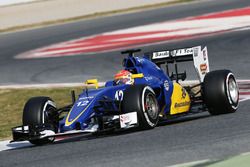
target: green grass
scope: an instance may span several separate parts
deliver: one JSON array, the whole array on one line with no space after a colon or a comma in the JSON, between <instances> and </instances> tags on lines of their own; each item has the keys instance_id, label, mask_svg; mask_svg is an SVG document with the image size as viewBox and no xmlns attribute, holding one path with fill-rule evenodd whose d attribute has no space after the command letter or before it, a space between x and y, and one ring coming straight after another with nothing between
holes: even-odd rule
<instances>
[{"instance_id":1,"label":"green grass","mask_svg":"<svg viewBox=\"0 0 250 167\"><path fill-rule=\"evenodd\" d=\"M56 103L58 107L62 107L63 106L71 103L71 91L72 89L76 90L76 95L80 93L82 89L82 88L77 87L79 88L62 88L40 89L9 89L1 90L0 88L0 140L12 139L11 138L11 128L22 124L22 112L25 102L30 98L34 96L48 96L52 98Z\"/></svg>"}]
</instances>

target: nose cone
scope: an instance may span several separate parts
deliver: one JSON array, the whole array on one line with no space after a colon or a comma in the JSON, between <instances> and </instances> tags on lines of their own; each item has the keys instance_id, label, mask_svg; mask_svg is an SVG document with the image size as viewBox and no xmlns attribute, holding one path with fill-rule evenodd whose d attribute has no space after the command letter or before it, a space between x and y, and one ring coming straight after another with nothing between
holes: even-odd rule
<instances>
[{"instance_id":1,"label":"nose cone","mask_svg":"<svg viewBox=\"0 0 250 167\"><path fill-rule=\"evenodd\" d=\"M63 132L76 129L79 129L79 125L80 125L80 129L83 130L88 127L90 119L95 116L96 112L95 114L94 106L100 106L100 100L104 98L105 97L107 97L111 99L115 99L115 95L118 90L120 91L126 87L126 85L120 85L122 86L108 87L98 89L90 90L88 93L84 92L81 94L65 118L61 121L60 122L60 131Z\"/></svg>"},{"instance_id":2,"label":"nose cone","mask_svg":"<svg viewBox=\"0 0 250 167\"><path fill-rule=\"evenodd\" d=\"M62 126L62 131L72 130L76 128L76 125L77 123L79 127L79 122L81 126L81 130L83 127L84 129L83 124L88 118L89 120L90 115L94 112L92 108L93 108L95 100L94 96L90 96L88 97L82 96L81 98L80 96L73 106L66 117L67 118L63 120L64 124L63 128Z\"/></svg>"},{"instance_id":3,"label":"nose cone","mask_svg":"<svg viewBox=\"0 0 250 167\"><path fill-rule=\"evenodd\" d=\"M86 110L88 110L90 106L93 102L94 100L87 99L81 100L81 97L80 100L77 101L74 105L66 118L65 125L65 126L69 126L74 122L86 112Z\"/></svg>"}]
</instances>

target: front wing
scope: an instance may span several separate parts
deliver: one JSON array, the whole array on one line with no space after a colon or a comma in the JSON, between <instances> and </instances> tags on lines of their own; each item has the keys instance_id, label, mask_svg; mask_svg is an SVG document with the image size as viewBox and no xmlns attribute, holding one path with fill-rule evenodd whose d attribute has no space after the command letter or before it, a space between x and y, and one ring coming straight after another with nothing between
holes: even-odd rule
<instances>
[{"instance_id":1,"label":"front wing","mask_svg":"<svg viewBox=\"0 0 250 167\"><path fill-rule=\"evenodd\" d=\"M113 129L119 130L133 128L131 127L136 127L138 126L138 122L137 113L135 112L130 112L132 113L127 113L119 115L107 116L103 117L101 121L98 122L98 124L95 124L83 130L73 130L59 133L55 133L52 129L51 125L47 124L35 125L36 126L26 125L20 126L12 128L12 133L13 139L11 142L30 140L34 140L46 138L65 136L70 136L80 134L88 133L92 133L106 131Z\"/></svg>"}]
</instances>

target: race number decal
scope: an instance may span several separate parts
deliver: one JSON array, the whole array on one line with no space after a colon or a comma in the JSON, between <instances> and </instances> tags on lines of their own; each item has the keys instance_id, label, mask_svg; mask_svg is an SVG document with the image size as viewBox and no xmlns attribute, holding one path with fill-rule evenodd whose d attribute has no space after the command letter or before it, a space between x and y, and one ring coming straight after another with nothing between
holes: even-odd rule
<instances>
[{"instance_id":1,"label":"race number decal","mask_svg":"<svg viewBox=\"0 0 250 167\"><path fill-rule=\"evenodd\" d=\"M124 94L122 90L118 90L117 92L116 90L115 96L115 100L120 101L124 100L123 99L123 96Z\"/></svg>"},{"instance_id":2,"label":"race number decal","mask_svg":"<svg viewBox=\"0 0 250 167\"><path fill-rule=\"evenodd\" d=\"M83 101L81 101L77 102L77 107L81 107L85 106L90 102L87 100Z\"/></svg>"}]
</instances>

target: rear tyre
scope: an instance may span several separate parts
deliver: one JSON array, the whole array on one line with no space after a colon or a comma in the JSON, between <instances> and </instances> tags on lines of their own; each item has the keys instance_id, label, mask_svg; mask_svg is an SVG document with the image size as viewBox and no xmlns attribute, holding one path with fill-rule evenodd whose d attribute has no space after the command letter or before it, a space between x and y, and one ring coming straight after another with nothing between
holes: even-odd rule
<instances>
[{"instance_id":1,"label":"rear tyre","mask_svg":"<svg viewBox=\"0 0 250 167\"><path fill-rule=\"evenodd\" d=\"M124 95L121 107L122 111L126 113L133 112L137 112L138 121L139 125L139 129L149 129L153 128L157 125L159 118L159 108L157 100L154 93L153 89L148 86L142 85L136 85L128 88L124 93Z\"/></svg>"},{"instance_id":2,"label":"rear tyre","mask_svg":"<svg viewBox=\"0 0 250 167\"><path fill-rule=\"evenodd\" d=\"M51 129L48 129L57 133L58 127L58 119L59 121L58 115L56 111L56 107L54 102L48 97L33 97L27 101L24 107L23 114L23 125L28 125L32 126L37 125L46 124L51 126ZM37 145L41 145L51 143L54 141L54 137L49 137L51 138L46 138L33 140L29 140L30 143Z\"/></svg>"},{"instance_id":3,"label":"rear tyre","mask_svg":"<svg viewBox=\"0 0 250 167\"><path fill-rule=\"evenodd\" d=\"M210 72L205 76L203 86L203 97L204 101L207 106L210 113L210 114L215 115L221 114L232 113L236 111L238 107L239 101L239 93L238 86L236 82L236 80L233 74L230 70L216 70L218 71L214 71Z\"/></svg>"}]
</instances>

